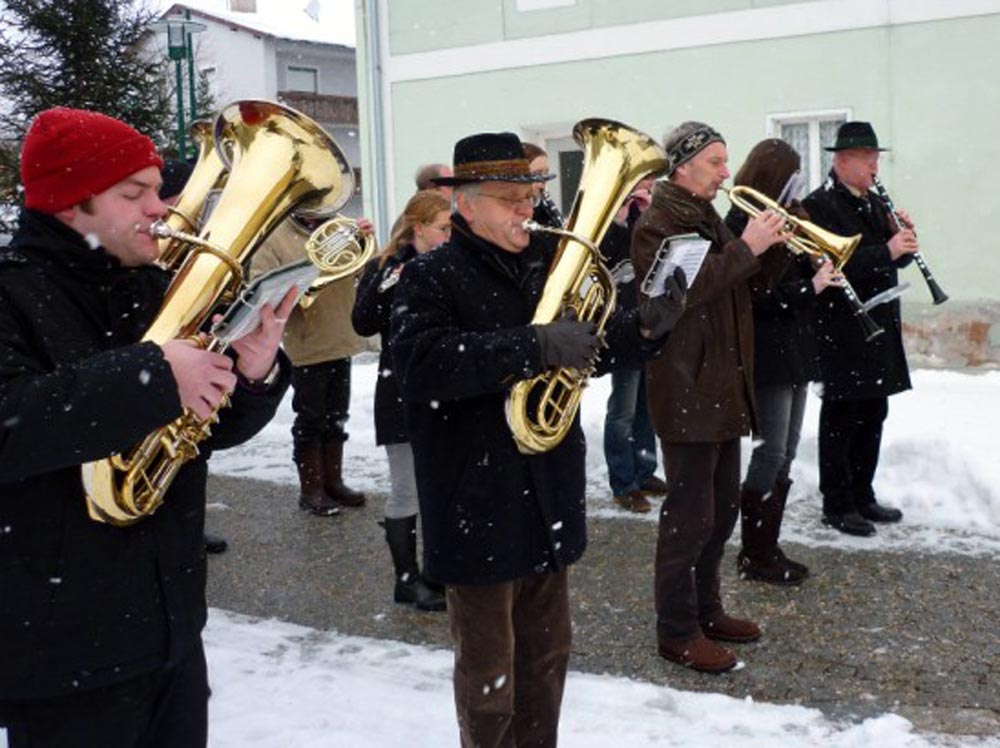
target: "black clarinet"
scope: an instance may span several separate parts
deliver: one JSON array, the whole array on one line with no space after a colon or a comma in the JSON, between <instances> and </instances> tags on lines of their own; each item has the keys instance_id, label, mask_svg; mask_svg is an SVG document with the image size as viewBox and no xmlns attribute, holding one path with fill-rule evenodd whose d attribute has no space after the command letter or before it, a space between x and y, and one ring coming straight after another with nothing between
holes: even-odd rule
<instances>
[{"instance_id":1,"label":"black clarinet","mask_svg":"<svg viewBox=\"0 0 1000 748\"><path fill-rule=\"evenodd\" d=\"M932 296L933 304L938 305L948 300L948 295L940 288L922 255L919 251L912 255L925 281ZM877 177L873 175L873 184L880 198L885 205L897 228L901 230L904 226L887 191Z\"/></svg>"},{"instance_id":2,"label":"black clarinet","mask_svg":"<svg viewBox=\"0 0 1000 748\"><path fill-rule=\"evenodd\" d=\"M543 191L540 196L538 203L535 209L534 219L541 225L553 228L564 228L564 221L561 212L556 204L547 191Z\"/></svg>"}]
</instances>

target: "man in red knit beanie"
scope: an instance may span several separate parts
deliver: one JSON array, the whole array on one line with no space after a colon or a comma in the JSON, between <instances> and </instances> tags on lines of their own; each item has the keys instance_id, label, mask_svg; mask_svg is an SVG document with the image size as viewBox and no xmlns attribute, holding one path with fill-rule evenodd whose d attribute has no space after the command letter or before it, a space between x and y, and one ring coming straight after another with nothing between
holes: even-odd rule
<instances>
[{"instance_id":1,"label":"man in red knit beanie","mask_svg":"<svg viewBox=\"0 0 1000 748\"><path fill-rule=\"evenodd\" d=\"M0 622L0 720L11 748L110 746L189 748L206 745L208 684L201 632L206 619L203 532L208 457L212 450L244 442L269 421L287 386L291 366L277 349L294 297L275 309L265 308L259 329L231 345L232 356L207 351L189 341L142 342L142 336L161 306L170 276L154 264L159 249L148 228L167 211L157 195L162 161L150 140L123 122L94 112L55 107L38 115L27 132L20 159L26 203L10 246L0 249L0 571L3 589ZM156 513L124 528L96 522L87 512L80 465L128 451L149 434L177 419L185 409L205 419L228 395L231 400L198 457L182 465Z\"/></svg>"}]
</instances>

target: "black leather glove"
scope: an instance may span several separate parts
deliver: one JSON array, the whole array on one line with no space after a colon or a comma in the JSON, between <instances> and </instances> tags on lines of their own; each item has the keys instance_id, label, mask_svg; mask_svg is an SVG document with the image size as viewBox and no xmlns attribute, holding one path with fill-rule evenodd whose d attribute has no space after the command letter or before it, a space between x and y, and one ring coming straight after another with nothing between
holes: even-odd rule
<instances>
[{"instance_id":1,"label":"black leather glove","mask_svg":"<svg viewBox=\"0 0 1000 748\"><path fill-rule=\"evenodd\" d=\"M596 325L592 322L583 322L570 318L562 318L547 324L534 326L540 347L542 363L546 367L565 367L583 369L597 356L600 346L600 341L596 333Z\"/></svg>"},{"instance_id":2,"label":"black leather glove","mask_svg":"<svg viewBox=\"0 0 1000 748\"><path fill-rule=\"evenodd\" d=\"M659 339L671 331L684 311L686 302L687 283L683 268L677 267L664 283L664 294L653 297L643 295L639 304L639 319L641 332L645 338L652 340Z\"/></svg>"}]
</instances>

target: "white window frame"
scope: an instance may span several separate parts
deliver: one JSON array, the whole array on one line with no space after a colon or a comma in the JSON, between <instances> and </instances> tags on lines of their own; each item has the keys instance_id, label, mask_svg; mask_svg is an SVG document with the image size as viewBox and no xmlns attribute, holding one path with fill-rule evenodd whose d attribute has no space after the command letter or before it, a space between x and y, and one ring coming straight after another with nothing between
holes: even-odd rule
<instances>
[{"instance_id":1,"label":"white window frame","mask_svg":"<svg viewBox=\"0 0 1000 748\"><path fill-rule=\"evenodd\" d=\"M320 85L319 74L319 67L301 65L286 65L286 87L291 91L301 91L304 89L296 89L291 87L289 74L293 71L301 73L312 72L314 79L314 88L309 93L318 94Z\"/></svg>"},{"instance_id":2,"label":"white window frame","mask_svg":"<svg viewBox=\"0 0 1000 748\"><path fill-rule=\"evenodd\" d=\"M852 107L834 108L836 109L808 110L775 113L767 115L766 128L767 137L781 138L781 126L787 124L809 124L809 144L808 163L810 178L810 183L807 191L816 190L828 176L822 170L822 146L820 142L820 123L832 120L839 120L850 121L853 117Z\"/></svg>"}]
</instances>

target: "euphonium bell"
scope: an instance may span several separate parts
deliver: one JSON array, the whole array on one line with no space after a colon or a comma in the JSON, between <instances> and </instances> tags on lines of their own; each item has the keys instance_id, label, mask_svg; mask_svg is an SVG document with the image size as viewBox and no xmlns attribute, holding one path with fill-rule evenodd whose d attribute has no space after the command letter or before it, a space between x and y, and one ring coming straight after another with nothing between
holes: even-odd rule
<instances>
[{"instance_id":1,"label":"euphonium bell","mask_svg":"<svg viewBox=\"0 0 1000 748\"><path fill-rule=\"evenodd\" d=\"M615 282L603 263L597 247L628 194L645 177L664 168L666 164L665 153L657 143L646 135L615 121L600 119L587 119L576 124L573 136L584 151L584 165L579 186L564 229L527 222L529 230L553 233L562 236L541 297L532 319L532 324L549 324L571 309L577 320L594 322L600 335L614 309L616 298ZM507 420L518 448L522 453L532 454L549 451L561 442L573 424L587 380L594 370L592 366L582 371L563 367L551 369L536 377L516 383L505 401Z\"/></svg>"},{"instance_id":2,"label":"euphonium bell","mask_svg":"<svg viewBox=\"0 0 1000 748\"><path fill-rule=\"evenodd\" d=\"M292 211L305 211L314 216L328 216L341 207L353 193L353 175L341 150L319 125L292 109L267 101L240 101L221 110L214 127L215 148L226 142L230 151L229 176L214 211L195 236L161 226L163 234L184 240L183 263L176 273L158 313L142 340L161 344L179 338L197 339L198 332L220 302L236 297L243 284L242 267L270 233ZM116 525L130 525L157 510L180 467L198 454L198 444L210 435L211 423L218 419L216 412L206 421L186 412L176 420L149 435L131 450L81 466L89 515L95 520ZM206 347L221 352L225 345L213 338Z\"/></svg>"}]
</instances>

